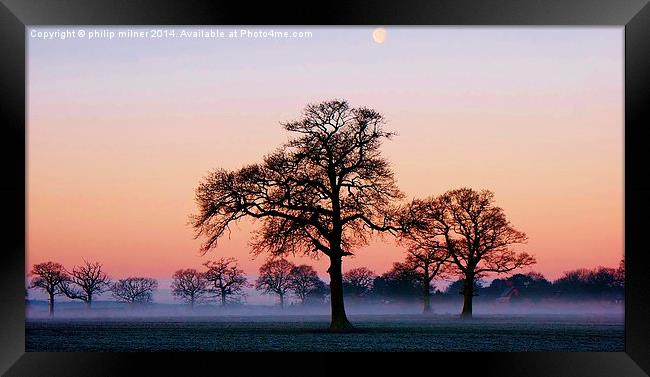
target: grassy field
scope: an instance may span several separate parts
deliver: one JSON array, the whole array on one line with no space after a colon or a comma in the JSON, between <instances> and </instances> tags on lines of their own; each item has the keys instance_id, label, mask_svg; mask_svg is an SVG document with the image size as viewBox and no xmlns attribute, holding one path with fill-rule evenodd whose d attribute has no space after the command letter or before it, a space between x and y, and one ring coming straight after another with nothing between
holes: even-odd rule
<instances>
[{"instance_id":1,"label":"grassy field","mask_svg":"<svg viewBox=\"0 0 650 377\"><path fill-rule=\"evenodd\" d=\"M309 315L305 316L265 316L247 317L239 316L207 318L183 318L175 317L119 319L31 320L26 321L26 351L33 351L571 351L624 351L624 324L621 316L598 317L582 316L481 316L469 321L462 321L457 316L379 315L349 316L357 330L353 333L337 334L327 332L328 316Z\"/></svg>"}]
</instances>

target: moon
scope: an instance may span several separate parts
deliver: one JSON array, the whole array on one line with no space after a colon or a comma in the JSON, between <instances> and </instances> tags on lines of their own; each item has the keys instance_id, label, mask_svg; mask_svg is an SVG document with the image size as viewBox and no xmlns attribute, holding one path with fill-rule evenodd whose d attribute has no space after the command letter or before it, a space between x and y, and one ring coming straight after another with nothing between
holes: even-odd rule
<instances>
[{"instance_id":1,"label":"moon","mask_svg":"<svg viewBox=\"0 0 650 377\"><path fill-rule=\"evenodd\" d=\"M374 42L380 44L384 42L386 38L386 30L383 28L376 28L373 32L373 34L372 34Z\"/></svg>"}]
</instances>

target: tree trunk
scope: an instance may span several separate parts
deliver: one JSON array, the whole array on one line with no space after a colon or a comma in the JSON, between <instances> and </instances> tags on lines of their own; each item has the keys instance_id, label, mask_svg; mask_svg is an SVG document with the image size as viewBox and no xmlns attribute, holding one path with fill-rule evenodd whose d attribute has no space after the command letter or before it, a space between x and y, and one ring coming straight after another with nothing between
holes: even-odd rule
<instances>
[{"instance_id":1,"label":"tree trunk","mask_svg":"<svg viewBox=\"0 0 650 377\"><path fill-rule=\"evenodd\" d=\"M194 309L195 300L194 297L191 297L190 302L190 308L192 312Z\"/></svg>"},{"instance_id":2,"label":"tree trunk","mask_svg":"<svg viewBox=\"0 0 650 377\"><path fill-rule=\"evenodd\" d=\"M353 328L352 324L348 321L345 310L344 305L342 282L342 262L341 257L330 257L330 266L328 270L330 277L330 290L331 312L331 319L330 330L339 331Z\"/></svg>"},{"instance_id":3,"label":"tree trunk","mask_svg":"<svg viewBox=\"0 0 650 377\"><path fill-rule=\"evenodd\" d=\"M90 294L88 294L88 298L86 302L86 309L89 310L91 309L92 301L92 295Z\"/></svg>"},{"instance_id":4,"label":"tree trunk","mask_svg":"<svg viewBox=\"0 0 650 377\"><path fill-rule=\"evenodd\" d=\"M474 292L474 276L469 274L465 277L463 289L464 301L461 317L465 319L472 319L472 303Z\"/></svg>"},{"instance_id":5,"label":"tree trunk","mask_svg":"<svg viewBox=\"0 0 650 377\"><path fill-rule=\"evenodd\" d=\"M423 313L426 314L431 313L430 294L430 287L429 283L425 281L424 283L423 292L423 302L424 306L423 309Z\"/></svg>"},{"instance_id":6,"label":"tree trunk","mask_svg":"<svg viewBox=\"0 0 650 377\"><path fill-rule=\"evenodd\" d=\"M49 311L49 315L51 318L54 314L54 294L50 293L49 296L49 303L48 307Z\"/></svg>"},{"instance_id":7,"label":"tree trunk","mask_svg":"<svg viewBox=\"0 0 650 377\"><path fill-rule=\"evenodd\" d=\"M221 293L221 299L222 307L225 307L226 305L226 294L225 290L222 290Z\"/></svg>"},{"instance_id":8,"label":"tree trunk","mask_svg":"<svg viewBox=\"0 0 650 377\"><path fill-rule=\"evenodd\" d=\"M280 308L283 309L284 307L284 294L279 294L280 302Z\"/></svg>"}]
</instances>

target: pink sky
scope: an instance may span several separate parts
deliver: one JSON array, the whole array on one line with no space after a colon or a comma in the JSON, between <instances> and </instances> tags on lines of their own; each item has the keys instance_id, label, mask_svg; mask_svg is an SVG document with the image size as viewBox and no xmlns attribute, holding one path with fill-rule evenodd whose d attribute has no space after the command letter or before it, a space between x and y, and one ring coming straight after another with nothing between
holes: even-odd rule
<instances>
[{"instance_id":1,"label":"pink sky","mask_svg":"<svg viewBox=\"0 0 650 377\"><path fill-rule=\"evenodd\" d=\"M527 233L531 241L519 249L536 255L538 264L531 268L553 278L574 267L616 266L623 254L623 28L389 28L385 44L372 43L372 28L301 28L313 32L313 38L285 40L41 40L28 38L27 215L27 265L52 259L70 267L85 259L103 262L108 273L115 278L138 274L168 279L177 268L199 268L204 261L223 256L237 256L246 272L253 276L264 258L252 259L247 246L251 224L244 222L205 257L200 255L192 229L185 224L195 209L193 189L210 168L234 169L256 161L288 139L278 122L295 119L307 103L336 97L348 99L353 106L370 106L383 113L398 136L385 144L384 153L393 165L399 183L408 198L432 195L462 186L490 189L514 225ZM344 261L344 269L365 265L380 274L403 257L403 251L390 240L376 242ZM324 280L327 263L298 257L295 261L315 265Z\"/></svg>"}]
</instances>

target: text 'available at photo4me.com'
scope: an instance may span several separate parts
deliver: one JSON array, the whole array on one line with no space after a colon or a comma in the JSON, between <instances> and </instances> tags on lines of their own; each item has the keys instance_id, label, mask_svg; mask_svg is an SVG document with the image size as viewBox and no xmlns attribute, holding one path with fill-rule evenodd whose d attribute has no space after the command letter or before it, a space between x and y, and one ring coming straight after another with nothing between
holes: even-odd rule
<instances>
[{"instance_id":1,"label":"text 'available at photo4me.com'","mask_svg":"<svg viewBox=\"0 0 650 377\"><path fill-rule=\"evenodd\" d=\"M251 29L247 28L231 29L205 28L195 29L173 28L152 28L108 29L86 28L68 28L64 29L49 30L33 29L29 30L29 37L37 39L50 40L83 39L91 40L136 39L308 39L313 37L313 31L299 30L267 29L261 28Z\"/></svg>"}]
</instances>

